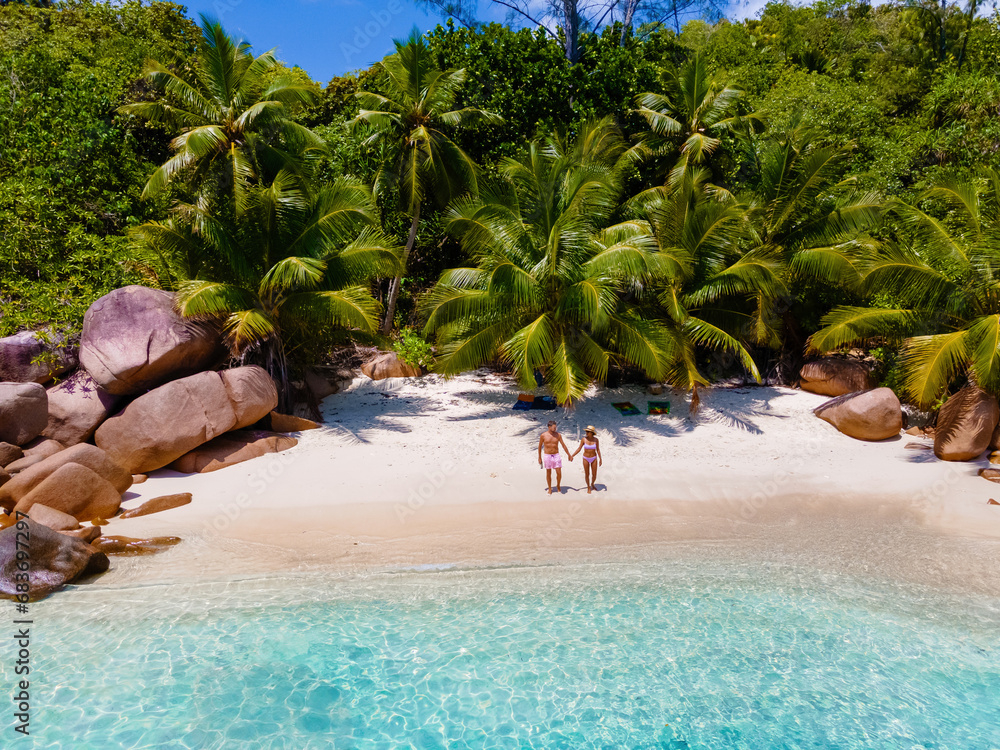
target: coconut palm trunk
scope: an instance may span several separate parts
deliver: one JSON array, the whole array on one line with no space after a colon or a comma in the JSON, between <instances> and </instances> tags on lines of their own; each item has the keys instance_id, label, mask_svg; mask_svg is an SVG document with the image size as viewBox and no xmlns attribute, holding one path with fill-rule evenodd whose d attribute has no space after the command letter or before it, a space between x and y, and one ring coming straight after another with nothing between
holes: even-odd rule
<instances>
[{"instance_id":1,"label":"coconut palm trunk","mask_svg":"<svg viewBox=\"0 0 1000 750\"><path fill-rule=\"evenodd\" d=\"M291 414L294 406L290 381L287 357L281 337L279 332L275 339L265 344L265 368L278 385L279 400L278 409L280 413Z\"/></svg>"},{"instance_id":2,"label":"coconut palm trunk","mask_svg":"<svg viewBox=\"0 0 1000 750\"><path fill-rule=\"evenodd\" d=\"M392 329L396 305L402 281L402 272L407 266L408 260L415 242L421 211L418 203L413 216L406 245L403 253L400 273L391 281L386 304L386 311L382 329L383 335L388 335Z\"/></svg>"},{"instance_id":3,"label":"coconut palm trunk","mask_svg":"<svg viewBox=\"0 0 1000 750\"><path fill-rule=\"evenodd\" d=\"M378 65L386 74L382 92L357 91L355 95L361 106L359 114L351 123L351 127L364 127L368 133L364 142L365 146L388 145L387 154L379 169L374 185L376 194L385 194L398 187L401 209L411 215L411 226L401 265L390 284L382 332L387 334L391 331L403 275L416 238L422 202L429 200L442 207L466 191L474 195L478 189L475 163L446 133L443 129L466 126L476 123L499 124L503 120L494 114L471 107L452 110L467 76L465 70L442 70L435 64L432 53L418 30L414 29L408 40L395 40L396 53L385 58Z\"/></svg>"}]
</instances>

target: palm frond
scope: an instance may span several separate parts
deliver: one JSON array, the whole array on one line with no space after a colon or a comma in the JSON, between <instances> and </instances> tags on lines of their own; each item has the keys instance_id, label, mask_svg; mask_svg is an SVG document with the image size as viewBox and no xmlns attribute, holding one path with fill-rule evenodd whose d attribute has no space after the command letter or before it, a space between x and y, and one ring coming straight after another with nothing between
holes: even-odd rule
<instances>
[{"instance_id":1,"label":"palm frond","mask_svg":"<svg viewBox=\"0 0 1000 750\"><path fill-rule=\"evenodd\" d=\"M742 343L729 333L703 319L690 316L683 322L683 330L694 344L713 350L728 352L736 356L743 366L758 383L762 380L755 362L748 351Z\"/></svg>"},{"instance_id":2,"label":"palm frond","mask_svg":"<svg viewBox=\"0 0 1000 750\"><path fill-rule=\"evenodd\" d=\"M299 291L316 290L324 279L326 268L326 262L317 258L292 256L281 259L271 267L261 280L259 294L262 299L277 299Z\"/></svg>"},{"instance_id":3,"label":"palm frond","mask_svg":"<svg viewBox=\"0 0 1000 750\"><path fill-rule=\"evenodd\" d=\"M278 337L279 331L274 319L259 307L231 312L224 320L222 328L224 338L233 356L241 356L247 351L255 348Z\"/></svg>"},{"instance_id":4,"label":"palm frond","mask_svg":"<svg viewBox=\"0 0 1000 750\"><path fill-rule=\"evenodd\" d=\"M812 352L828 352L848 346L869 342L878 338L900 339L912 331L922 318L917 311L906 309L890 309L841 306L835 308L821 319L821 329L808 338L807 349Z\"/></svg>"},{"instance_id":5,"label":"palm frond","mask_svg":"<svg viewBox=\"0 0 1000 750\"><path fill-rule=\"evenodd\" d=\"M288 295L281 307L282 317L326 327L340 327L358 330L365 333L375 333L381 307L366 287L357 286L334 290L303 291Z\"/></svg>"},{"instance_id":6,"label":"palm frond","mask_svg":"<svg viewBox=\"0 0 1000 750\"><path fill-rule=\"evenodd\" d=\"M969 330L961 330L953 332L926 336L920 336L908 339L903 350L902 361L906 374L905 389L918 405L929 406L947 389L951 381L966 370L969 358Z\"/></svg>"},{"instance_id":7,"label":"palm frond","mask_svg":"<svg viewBox=\"0 0 1000 750\"><path fill-rule=\"evenodd\" d=\"M974 374L977 385L981 388L991 393L1000 393L1000 314L993 314L980 318L972 323L968 328L971 359L970 368Z\"/></svg>"},{"instance_id":8,"label":"palm frond","mask_svg":"<svg viewBox=\"0 0 1000 750\"><path fill-rule=\"evenodd\" d=\"M248 310L257 306L257 301L254 295L244 288L232 285L209 281L192 280L181 283L178 288L176 298L177 311L185 317L200 318L221 317Z\"/></svg>"}]
</instances>

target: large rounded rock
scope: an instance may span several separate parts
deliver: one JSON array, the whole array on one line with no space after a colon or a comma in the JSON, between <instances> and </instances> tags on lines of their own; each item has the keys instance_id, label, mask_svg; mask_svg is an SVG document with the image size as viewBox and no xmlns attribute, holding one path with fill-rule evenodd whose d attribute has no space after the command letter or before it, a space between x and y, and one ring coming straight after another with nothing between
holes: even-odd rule
<instances>
[{"instance_id":1,"label":"large rounded rock","mask_svg":"<svg viewBox=\"0 0 1000 750\"><path fill-rule=\"evenodd\" d=\"M965 461L977 458L988 448L1000 417L1000 407L996 398L975 386L968 385L946 400L939 411L934 440L934 452L941 460L956 461Z\"/></svg>"},{"instance_id":2,"label":"large rounded rock","mask_svg":"<svg viewBox=\"0 0 1000 750\"><path fill-rule=\"evenodd\" d=\"M813 414L835 426L840 432L857 439L872 441L884 440L898 435L902 428L902 412L899 400L890 388L879 388L877 389L844 395L825 403L815 409Z\"/></svg>"},{"instance_id":3,"label":"large rounded rock","mask_svg":"<svg viewBox=\"0 0 1000 750\"><path fill-rule=\"evenodd\" d=\"M132 474L144 473L165 466L183 455L214 438L233 429L254 423L270 412L277 404L277 391L272 380L262 368L251 366L222 372L206 372L176 380L139 397L118 414L105 421L95 432L95 442Z\"/></svg>"},{"instance_id":4,"label":"large rounded rock","mask_svg":"<svg viewBox=\"0 0 1000 750\"><path fill-rule=\"evenodd\" d=\"M34 332L27 331L0 339L0 381L47 383L55 377L75 367L77 363L77 355L74 349L62 345L61 341L48 343L49 336Z\"/></svg>"},{"instance_id":5,"label":"large rounded rock","mask_svg":"<svg viewBox=\"0 0 1000 750\"><path fill-rule=\"evenodd\" d=\"M208 473L269 454L282 452L296 446L299 440L285 435L253 430L242 430L221 436L186 454L170 464L169 468L182 473Z\"/></svg>"},{"instance_id":6,"label":"large rounded rock","mask_svg":"<svg viewBox=\"0 0 1000 750\"><path fill-rule=\"evenodd\" d=\"M838 357L824 357L803 366L800 372L800 385L803 390L822 395L839 396L860 391L873 389L875 384L868 367L860 361Z\"/></svg>"},{"instance_id":7,"label":"large rounded rock","mask_svg":"<svg viewBox=\"0 0 1000 750\"><path fill-rule=\"evenodd\" d=\"M123 397L109 393L96 383L85 370L79 370L62 382L48 390L48 422L41 435L57 440L65 446L72 446L90 439L99 425L116 409Z\"/></svg>"},{"instance_id":8,"label":"large rounded rock","mask_svg":"<svg viewBox=\"0 0 1000 750\"><path fill-rule=\"evenodd\" d=\"M373 380L380 380L388 378L405 377L419 377L422 373L420 368L407 364L394 352L389 352L380 355L361 366L362 373Z\"/></svg>"},{"instance_id":9,"label":"large rounded rock","mask_svg":"<svg viewBox=\"0 0 1000 750\"><path fill-rule=\"evenodd\" d=\"M79 520L88 521L97 518L110 518L118 512L121 504L121 494L107 481L87 467L68 462L56 470L20 499L14 509L15 513L30 513L32 507L37 503L73 516Z\"/></svg>"},{"instance_id":10,"label":"large rounded rock","mask_svg":"<svg viewBox=\"0 0 1000 750\"><path fill-rule=\"evenodd\" d=\"M88 444L80 444L64 450L21 472L0 488L0 506L9 509L51 474L65 464L74 463L87 467L114 486L119 493L125 492L132 484L131 474L111 460L107 454L99 448Z\"/></svg>"},{"instance_id":11,"label":"large rounded rock","mask_svg":"<svg viewBox=\"0 0 1000 750\"><path fill-rule=\"evenodd\" d=\"M22 446L38 436L47 424L48 416L47 396L44 387L36 383L1 382L0 387L0 441Z\"/></svg>"},{"instance_id":12,"label":"large rounded rock","mask_svg":"<svg viewBox=\"0 0 1000 750\"><path fill-rule=\"evenodd\" d=\"M27 534L30 541L30 586L28 594L30 599L38 599L84 575L96 574L108 570L109 562L107 556L82 540L54 531L43 525L27 519L22 519L27 527ZM24 532L13 525L0 531L0 596L13 599L20 594L17 587L20 581L19 574L23 573L23 560L17 558L18 549L23 549Z\"/></svg>"},{"instance_id":13,"label":"large rounded rock","mask_svg":"<svg viewBox=\"0 0 1000 750\"><path fill-rule=\"evenodd\" d=\"M249 366L225 370L220 373L228 394L236 419L233 429L240 429L250 426L268 415L278 404L278 394L274 381L263 368L256 366Z\"/></svg>"},{"instance_id":14,"label":"large rounded rock","mask_svg":"<svg viewBox=\"0 0 1000 750\"><path fill-rule=\"evenodd\" d=\"M94 302L85 314L80 351L80 362L96 383L113 395L123 395L140 393L170 380L204 370L213 364L219 354L219 335L214 327L186 319L175 313L173 293L140 286L128 286L114 291Z\"/></svg>"}]
</instances>

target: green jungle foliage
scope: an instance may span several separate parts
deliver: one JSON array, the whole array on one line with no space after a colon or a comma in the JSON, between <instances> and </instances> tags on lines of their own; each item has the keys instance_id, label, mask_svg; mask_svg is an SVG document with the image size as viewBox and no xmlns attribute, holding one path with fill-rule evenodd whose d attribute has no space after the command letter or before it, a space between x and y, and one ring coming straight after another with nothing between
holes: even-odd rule
<instances>
[{"instance_id":1,"label":"green jungle foliage","mask_svg":"<svg viewBox=\"0 0 1000 750\"><path fill-rule=\"evenodd\" d=\"M334 281L324 271L351 238L243 257L255 270L239 282L247 295L188 307L206 316L214 309L247 323L233 354L275 349L282 289L332 295L349 283L370 341L377 324L409 351L425 329L446 373L484 362L503 362L526 380L542 369L566 401L617 367L693 388L728 370L792 380L805 352L872 346L889 380L914 400L927 404L969 374L995 391L1000 385L985 344L993 335L994 268L996 171L1000 164L1000 14L982 15L970 4L819 2L801 6L772 2L755 18L738 23L690 21L682 30L610 27L581 37L579 61L570 64L559 42L538 31L491 24L472 30L447 22L423 37L400 41L394 57L323 83L265 54L269 40L241 47L218 27L199 29L179 4L72 0L41 6L0 4L0 335L51 325L72 334L93 299L128 282L188 290L235 283L222 255L247 238L293 237L322 215L326 191L348 184L372 191L363 212L373 256L357 274ZM232 122L208 99L179 113L195 74L211 54L234 54L244 78ZM155 260L139 226L176 227L212 261L176 279L164 272L185 259L161 237ZM586 139L596 123L604 123L616 153L588 163ZM241 131L230 160L216 136ZM285 258L280 285L265 284L276 258ZM268 220L265 196L293 212ZM330 317L333 328L358 328L345 312ZM475 215L492 234L469 228ZM302 341L292 351L318 351Z\"/></svg>"},{"instance_id":2,"label":"green jungle foliage","mask_svg":"<svg viewBox=\"0 0 1000 750\"><path fill-rule=\"evenodd\" d=\"M11 4L0 7L0 259L0 336L50 323L71 330L79 327L83 312L93 299L121 285L143 281L142 268L132 262L124 234L130 225L161 213L164 206L140 200L140 191L150 173L166 156L167 137L161 130L128 123L114 114L120 104L145 98L149 92L138 76L145 58L154 55L181 63L190 56L198 31L179 5L158 2L146 7L135 1L112 5L72 1L50 9Z\"/></svg>"}]
</instances>

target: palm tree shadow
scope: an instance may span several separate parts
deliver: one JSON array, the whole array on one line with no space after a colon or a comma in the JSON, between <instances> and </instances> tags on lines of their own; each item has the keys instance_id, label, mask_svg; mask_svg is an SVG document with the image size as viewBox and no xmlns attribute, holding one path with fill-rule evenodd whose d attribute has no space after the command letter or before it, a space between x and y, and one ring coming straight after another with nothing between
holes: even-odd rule
<instances>
[{"instance_id":1,"label":"palm tree shadow","mask_svg":"<svg viewBox=\"0 0 1000 750\"><path fill-rule=\"evenodd\" d=\"M550 419L554 419L572 451L589 423L597 426L599 437L615 447L628 447L647 437L674 438L693 431L700 425L725 424L756 436L764 433L758 423L759 418L787 418L772 411L770 401L783 394L777 389L768 387L719 388L703 392L703 408L694 415L688 414L689 394L670 390L659 396L648 396L642 386L592 390L571 408L513 410L519 390L515 382L503 376L488 374L475 379L486 387L445 393L438 378L372 381L361 379L344 392L326 398L320 405L326 428L349 444L369 444L381 433L409 433L419 429L411 421L425 418L458 423L474 423L516 415L520 424L511 435L530 450ZM669 400L674 407L670 415L644 415L649 400ZM641 413L628 416L621 415L611 404L622 401L632 402Z\"/></svg>"},{"instance_id":2,"label":"palm tree shadow","mask_svg":"<svg viewBox=\"0 0 1000 750\"><path fill-rule=\"evenodd\" d=\"M718 423L756 435L762 435L763 431L753 419L753 417L767 416L773 418L788 419L787 415L768 414L766 409L746 408L738 411L731 409L725 412L709 407L700 417L701 421L708 423Z\"/></svg>"}]
</instances>

